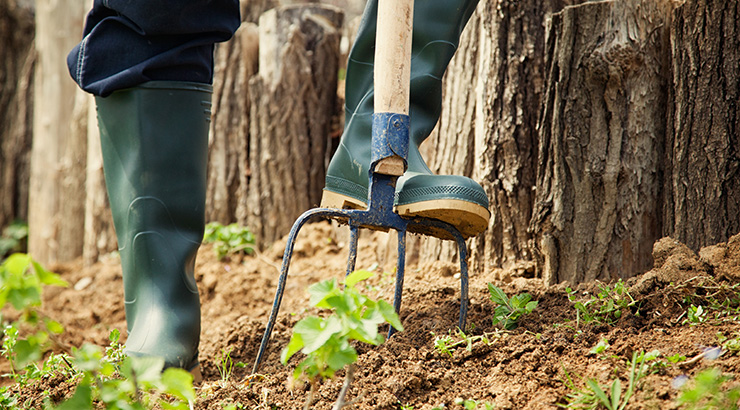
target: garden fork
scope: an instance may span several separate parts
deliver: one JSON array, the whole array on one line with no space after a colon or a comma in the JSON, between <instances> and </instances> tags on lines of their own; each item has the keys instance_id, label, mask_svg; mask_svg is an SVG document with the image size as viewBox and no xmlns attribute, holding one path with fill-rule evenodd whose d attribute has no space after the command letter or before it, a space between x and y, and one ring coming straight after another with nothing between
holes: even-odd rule
<instances>
[{"instance_id":1,"label":"garden fork","mask_svg":"<svg viewBox=\"0 0 740 410\"><path fill-rule=\"evenodd\" d=\"M252 371L253 375L258 371L276 320L285 287L289 266L298 232L307 221L315 217L334 219L350 226L350 236L347 275L355 270L359 228L367 228L377 230L396 229L398 236L398 256L394 300L395 312L400 312L405 267L406 233L410 229L416 233L434 230L447 232L457 242L461 267L461 299L458 326L464 330L468 306L468 281L467 248L462 234L452 225L434 219L402 217L393 211L397 179L405 173L409 139L409 107L410 63L413 11L413 0L379 0L378 14L374 82L375 91L368 201L367 210L316 208L306 211L295 222L288 236L283 258L279 280L271 312ZM396 331L390 327L388 337Z\"/></svg>"}]
</instances>

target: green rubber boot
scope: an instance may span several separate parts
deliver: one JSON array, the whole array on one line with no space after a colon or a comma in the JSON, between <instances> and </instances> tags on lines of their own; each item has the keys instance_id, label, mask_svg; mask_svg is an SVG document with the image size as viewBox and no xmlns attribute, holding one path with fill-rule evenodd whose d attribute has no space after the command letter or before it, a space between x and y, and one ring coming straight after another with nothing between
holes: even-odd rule
<instances>
[{"instance_id":1,"label":"green rubber boot","mask_svg":"<svg viewBox=\"0 0 740 410\"><path fill-rule=\"evenodd\" d=\"M465 237L474 236L486 229L490 217L488 198L481 186L471 179L463 176L434 175L419 153L419 146L430 135L440 116L442 76L457 48L462 31L477 5L478 0L424 0L415 2L414 8L410 92L410 118L408 170L397 182L395 206L400 215L429 217L447 222L457 227ZM345 128L338 148L328 168L321 206L337 208L363 208L367 206L372 116L374 107L373 68L377 14L377 0L369 0L357 37L349 56L346 80ZM424 232L436 236L447 237L443 232Z\"/></svg>"},{"instance_id":2,"label":"green rubber boot","mask_svg":"<svg viewBox=\"0 0 740 410\"><path fill-rule=\"evenodd\" d=\"M210 116L211 86L197 83L155 81L130 89L118 91L105 98L96 97L106 183L118 242L123 274L128 335L125 353L132 356L152 356L164 358L166 367L176 367L191 371L197 380L200 375L198 352L200 329L200 301L193 273L196 254L204 235L207 156L207 144Z\"/></svg>"}]
</instances>

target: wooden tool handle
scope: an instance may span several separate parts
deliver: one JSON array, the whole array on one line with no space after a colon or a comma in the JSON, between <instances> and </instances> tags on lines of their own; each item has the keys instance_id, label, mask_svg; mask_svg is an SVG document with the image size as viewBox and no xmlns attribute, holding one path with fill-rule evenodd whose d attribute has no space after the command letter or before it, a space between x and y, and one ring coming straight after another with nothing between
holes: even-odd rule
<instances>
[{"instance_id":1,"label":"wooden tool handle","mask_svg":"<svg viewBox=\"0 0 740 410\"><path fill-rule=\"evenodd\" d=\"M374 86L375 90L374 109L375 113L392 113L409 114L410 61L412 40L413 8L413 0L378 0L378 14L374 68Z\"/></svg>"}]
</instances>

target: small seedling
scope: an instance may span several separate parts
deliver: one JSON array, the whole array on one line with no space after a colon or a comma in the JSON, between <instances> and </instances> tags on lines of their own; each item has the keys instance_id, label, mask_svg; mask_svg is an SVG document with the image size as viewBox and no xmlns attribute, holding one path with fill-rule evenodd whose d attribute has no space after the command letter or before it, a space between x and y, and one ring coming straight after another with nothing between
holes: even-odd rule
<instances>
[{"instance_id":1,"label":"small seedling","mask_svg":"<svg viewBox=\"0 0 740 410\"><path fill-rule=\"evenodd\" d=\"M645 375L645 371L648 365L647 359L653 357L652 354L647 355L643 353L634 352L630 364L630 370L628 374L628 386L627 390L623 392L621 379L618 377L605 389L594 379L588 379L584 381L586 386L583 389L576 386L566 369L564 370L566 378L564 383L572 392L566 396L567 404L557 404L561 407L576 409L596 409L602 406L608 410L624 410L633 395L637 389L640 381Z\"/></svg>"},{"instance_id":2,"label":"small seedling","mask_svg":"<svg viewBox=\"0 0 740 410\"><path fill-rule=\"evenodd\" d=\"M687 310L687 319L684 320L684 323L689 323L690 325L694 325L703 323L707 318L707 311L705 311L704 307L700 305L696 306L691 304Z\"/></svg>"},{"instance_id":3,"label":"small seedling","mask_svg":"<svg viewBox=\"0 0 740 410\"><path fill-rule=\"evenodd\" d=\"M478 403L476 400L470 399L455 398L454 404L462 406L466 410L475 410L479 409L484 410L494 410L494 405L487 403Z\"/></svg>"},{"instance_id":4,"label":"small seedling","mask_svg":"<svg viewBox=\"0 0 740 410\"><path fill-rule=\"evenodd\" d=\"M60 276L45 269L28 255L16 253L8 257L0 266L0 308L4 308L8 305L20 313L18 320L4 324L4 334L1 353L11 364L11 376L17 380L20 375L17 370L25 367L35 361L39 360L48 347L50 335L63 332L62 324L43 316L40 312L42 287L47 285L64 286L69 286ZM21 327L31 329L31 334L23 335L18 331Z\"/></svg>"},{"instance_id":5,"label":"small seedling","mask_svg":"<svg viewBox=\"0 0 740 410\"><path fill-rule=\"evenodd\" d=\"M612 325L621 318L624 310L631 308L637 304L627 290L621 279L612 287L606 284L600 284L598 293L585 300L579 299L575 291L570 288L566 288L569 300L574 303L577 315L576 320L576 327L582 321L585 323L595 323Z\"/></svg>"},{"instance_id":6,"label":"small seedling","mask_svg":"<svg viewBox=\"0 0 740 410\"><path fill-rule=\"evenodd\" d=\"M740 351L740 334L736 333L735 338L729 338L725 336L721 332L716 335L722 347L722 349L733 354L738 354Z\"/></svg>"},{"instance_id":7,"label":"small seedling","mask_svg":"<svg viewBox=\"0 0 740 410\"><path fill-rule=\"evenodd\" d=\"M375 301L361 294L354 286L358 283L371 277L373 273L360 270L350 274L345 278L343 289L332 279L309 286L310 304L319 308L331 309L333 313L327 317L308 316L295 324L292 337L281 355L282 364L286 364L293 355L300 351L307 357L297 365L293 375L295 380L306 379L310 382L311 388L306 403L306 409L312 404L312 397L318 383L325 379L332 378L337 371L346 367L345 382L334 408L341 408L344 402L344 395L354 375L354 363L357 358L357 352L350 343L354 340L374 345L383 344L384 338L378 331L378 325L386 321L398 331L403 330L400 320L392 305L383 300Z\"/></svg>"},{"instance_id":8,"label":"small seedling","mask_svg":"<svg viewBox=\"0 0 740 410\"><path fill-rule=\"evenodd\" d=\"M740 399L740 386L735 385L728 387L727 383L732 380L732 377L722 374L720 370L716 368L709 368L696 375L695 378L684 385L678 400L679 405L686 406L681 408L687 410L733 409L737 410Z\"/></svg>"},{"instance_id":9,"label":"small seedling","mask_svg":"<svg viewBox=\"0 0 740 410\"><path fill-rule=\"evenodd\" d=\"M589 352L590 354L597 355L602 355L610 346L608 339L601 339Z\"/></svg>"},{"instance_id":10,"label":"small seedling","mask_svg":"<svg viewBox=\"0 0 740 410\"><path fill-rule=\"evenodd\" d=\"M457 340L450 334L443 336L438 336L432 333L435 337L434 342L434 347L439 353L448 355L451 357L454 351L461 346L466 346L466 350L470 352L472 349L473 344L480 342L486 345L490 345L493 339L501 337L500 331L496 331L479 335L468 335L458 328L455 335L459 340Z\"/></svg>"},{"instance_id":11,"label":"small seedling","mask_svg":"<svg viewBox=\"0 0 740 410\"><path fill-rule=\"evenodd\" d=\"M503 328L507 330L514 330L518 325L518 321L521 316L529 314L537 307L538 301L531 301L531 295L524 293L508 298L506 294L499 288L489 282L488 287L490 295L490 300L499 305L494 309L493 325L502 324Z\"/></svg>"},{"instance_id":12,"label":"small seedling","mask_svg":"<svg viewBox=\"0 0 740 410\"><path fill-rule=\"evenodd\" d=\"M248 228L240 226L234 223L225 226L217 222L211 222L206 225L204 237L204 242L214 244L214 248L220 260L237 253L250 254L254 252L255 237Z\"/></svg>"}]
</instances>

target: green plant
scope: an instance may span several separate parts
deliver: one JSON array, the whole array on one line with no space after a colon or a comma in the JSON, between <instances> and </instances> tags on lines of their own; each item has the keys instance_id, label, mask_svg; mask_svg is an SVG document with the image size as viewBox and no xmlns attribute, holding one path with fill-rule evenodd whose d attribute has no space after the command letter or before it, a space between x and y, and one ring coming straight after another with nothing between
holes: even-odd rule
<instances>
[{"instance_id":1,"label":"green plant","mask_svg":"<svg viewBox=\"0 0 740 410\"><path fill-rule=\"evenodd\" d=\"M599 292L587 299L581 300L576 296L576 292L570 288L566 288L569 300L574 303L577 314L576 322L577 326L581 322L613 325L622 315L624 310L634 307L637 303L628 292L621 278L612 287L606 284L599 284Z\"/></svg>"},{"instance_id":2,"label":"green plant","mask_svg":"<svg viewBox=\"0 0 740 410\"><path fill-rule=\"evenodd\" d=\"M506 294L499 288L489 282L488 287L490 295L490 300L499 305L494 309L493 325L502 324L503 328L507 330L515 329L518 325L518 321L521 316L531 313L538 305L538 301L531 301L531 295L524 293L508 298Z\"/></svg>"},{"instance_id":3,"label":"green plant","mask_svg":"<svg viewBox=\"0 0 740 410\"><path fill-rule=\"evenodd\" d=\"M218 368L222 385L225 385L229 380L232 374L234 366L241 368L245 367L247 365L242 362L234 362L231 357L231 348L227 349L221 349L220 361L220 365Z\"/></svg>"},{"instance_id":4,"label":"green plant","mask_svg":"<svg viewBox=\"0 0 740 410\"><path fill-rule=\"evenodd\" d=\"M2 235L0 237L0 263L8 254L22 252L26 249L26 243L28 235L28 227L25 222L16 220L3 229Z\"/></svg>"},{"instance_id":5,"label":"green plant","mask_svg":"<svg viewBox=\"0 0 740 410\"><path fill-rule=\"evenodd\" d=\"M407 405L402 404L399 400L397 403L399 406L400 410L412 410L415 408L413 407L415 406L406 404Z\"/></svg>"},{"instance_id":6,"label":"green plant","mask_svg":"<svg viewBox=\"0 0 740 410\"><path fill-rule=\"evenodd\" d=\"M17 371L27 366L33 362L39 360L48 347L50 335L58 334L64 331L62 325L40 313L42 287L46 285L63 286L69 285L57 275L45 269L28 255L17 253L8 257L0 266L0 306L4 310L8 304L19 313L19 319L8 323L4 322L4 334L1 352L11 365L11 377L17 381L23 382L23 374ZM21 334L21 328L30 330L30 334Z\"/></svg>"},{"instance_id":7,"label":"green plant","mask_svg":"<svg viewBox=\"0 0 740 410\"><path fill-rule=\"evenodd\" d=\"M696 306L691 304L687 310L687 319L684 320L684 323L688 323L692 325L703 323L707 318L707 311L705 311L704 307L700 305Z\"/></svg>"},{"instance_id":8,"label":"green plant","mask_svg":"<svg viewBox=\"0 0 740 410\"><path fill-rule=\"evenodd\" d=\"M168 410L188 410L195 399L195 392L193 386L193 377L186 370L173 368L164 369L164 360L156 357L125 357L118 363L103 355L102 349L94 345L86 344L79 349L74 349L74 367L81 373L81 379L72 397L58 405L51 408L55 410L91 410L99 408L95 403L100 403L107 410L145 410L157 407Z\"/></svg>"},{"instance_id":9,"label":"green plant","mask_svg":"<svg viewBox=\"0 0 740 410\"><path fill-rule=\"evenodd\" d=\"M354 375L354 364L358 354L350 342L354 340L374 345L382 343L385 339L378 331L378 325L386 321L398 331L404 330L393 307L383 300L375 301L363 295L355 288L356 284L373 276L371 272L359 270L350 274L345 278L343 290L334 279L320 282L309 287L310 304L319 308L331 309L333 313L329 316L324 318L313 316L306 317L295 324L292 336L281 356L281 362L285 365L296 352L301 352L306 356L296 367L293 374L295 380L306 378L311 384L311 390L305 406L310 405L316 386L321 380L333 377L336 372L346 366L345 384L337 401L337 407L343 402L343 397Z\"/></svg>"},{"instance_id":10,"label":"green plant","mask_svg":"<svg viewBox=\"0 0 740 410\"><path fill-rule=\"evenodd\" d=\"M600 355L604 353L610 346L608 339L603 338L588 352L591 354L596 355Z\"/></svg>"},{"instance_id":11,"label":"green plant","mask_svg":"<svg viewBox=\"0 0 740 410\"><path fill-rule=\"evenodd\" d=\"M204 242L214 244L214 249L220 259L241 252L249 254L254 252L255 237L248 228L240 226L234 223L225 226L217 222L211 222L206 225L204 237Z\"/></svg>"},{"instance_id":12,"label":"green plant","mask_svg":"<svg viewBox=\"0 0 740 410\"><path fill-rule=\"evenodd\" d=\"M629 362L630 368L629 372L627 376L628 382L627 390L623 392L622 387L622 383L619 377L615 378L610 385L605 388L599 385L598 381L594 379L588 379L584 381L586 386L583 389L576 386L566 369L564 370L566 378L564 383L572 392L566 396L567 404L557 404L561 407L576 409L596 409L602 406L608 410L624 410L630 399L638 388L638 384L642 378L646 375L646 371L649 367L648 361L654 359L653 354L647 355L643 353L634 352L631 361Z\"/></svg>"},{"instance_id":13,"label":"green plant","mask_svg":"<svg viewBox=\"0 0 740 410\"><path fill-rule=\"evenodd\" d=\"M479 403L475 400L469 399L456 398L454 401L455 404L462 406L466 410L475 410L479 408L479 404L481 406L480 408L484 410L493 410L494 408L493 404L483 403Z\"/></svg>"},{"instance_id":14,"label":"green plant","mask_svg":"<svg viewBox=\"0 0 740 410\"><path fill-rule=\"evenodd\" d=\"M470 352L472 349L473 344L480 342L489 345L492 343L492 339L501 337L500 331L496 331L479 335L468 335L458 328L455 333L455 336L449 333L444 336L438 336L432 333L435 337L433 344L435 349L440 353L452 356L454 351L461 346L466 346L466 350ZM456 336L459 340L455 340Z\"/></svg>"},{"instance_id":15,"label":"green plant","mask_svg":"<svg viewBox=\"0 0 740 410\"><path fill-rule=\"evenodd\" d=\"M740 333L736 333L735 337L731 338L724 336L721 332L716 335L718 339L721 344L723 350L727 351L733 354L738 354L740 351Z\"/></svg>"},{"instance_id":16,"label":"green plant","mask_svg":"<svg viewBox=\"0 0 740 410\"><path fill-rule=\"evenodd\" d=\"M699 373L690 381L684 385L677 401L683 410L737 410L740 399L740 386L735 385L729 387L725 384L733 378L722 374L720 370L716 368L709 368Z\"/></svg>"}]
</instances>

